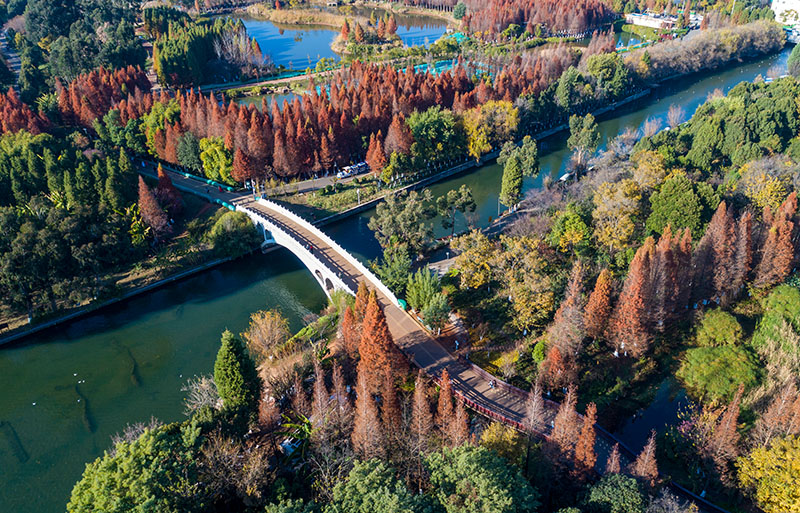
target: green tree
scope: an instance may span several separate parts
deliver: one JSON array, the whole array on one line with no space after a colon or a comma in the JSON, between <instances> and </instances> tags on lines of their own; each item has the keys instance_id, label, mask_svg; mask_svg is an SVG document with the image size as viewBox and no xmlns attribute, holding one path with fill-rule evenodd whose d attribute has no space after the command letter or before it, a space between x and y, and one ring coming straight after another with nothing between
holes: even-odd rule
<instances>
[{"instance_id":1,"label":"green tree","mask_svg":"<svg viewBox=\"0 0 800 513\"><path fill-rule=\"evenodd\" d=\"M791 52L787 62L788 73L796 77L800 76L800 50L796 45Z\"/></svg>"},{"instance_id":2,"label":"green tree","mask_svg":"<svg viewBox=\"0 0 800 513\"><path fill-rule=\"evenodd\" d=\"M800 437L791 436L774 442L768 447L758 447L752 450L748 455L740 457L737 461L739 482L742 487L750 491L763 511L767 513L783 513L793 511L800 511L800 474L797 467L800 460Z\"/></svg>"},{"instance_id":3,"label":"green tree","mask_svg":"<svg viewBox=\"0 0 800 513\"><path fill-rule=\"evenodd\" d=\"M575 111L583 101L583 95L586 84L582 75L576 68L571 66L560 77L556 88L555 95L557 103L567 112Z\"/></svg>"},{"instance_id":4,"label":"green tree","mask_svg":"<svg viewBox=\"0 0 800 513\"><path fill-rule=\"evenodd\" d=\"M408 277L408 282L406 288L406 294L408 302L412 308L418 311L422 311L436 294L440 292L441 286L438 276L427 268L423 268Z\"/></svg>"},{"instance_id":5,"label":"green tree","mask_svg":"<svg viewBox=\"0 0 800 513\"><path fill-rule=\"evenodd\" d=\"M575 251L579 253L584 252L589 246L591 234L591 230L578 212L574 204L570 204L565 211L557 213L551 230L547 237L547 243L565 253Z\"/></svg>"},{"instance_id":6,"label":"green tree","mask_svg":"<svg viewBox=\"0 0 800 513\"><path fill-rule=\"evenodd\" d=\"M538 493L523 477L518 469L509 465L506 460L486 448L464 445L451 450L446 448L439 452L431 453L426 459L426 465L430 475L431 491L434 500L448 513L523 513L536 512L539 506Z\"/></svg>"},{"instance_id":7,"label":"green tree","mask_svg":"<svg viewBox=\"0 0 800 513\"><path fill-rule=\"evenodd\" d=\"M426 323L433 329L438 331L445 326L449 318L450 310L450 306L446 296L442 293L438 292L431 297L421 311L422 316Z\"/></svg>"},{"instance_id":8,"label":"green tree","mask_svg":"<svg viewBox=\"0 0 800 513\"><path fill-rule=\"evenodd\" d=\"M475 212L476 204L473 197L471 189L465 183L458 189L454 189L449 191L444 195L437 198L436 203L437 212L441 218L441 224L444 229L451 229L451 237L455 232L455 217L458 212L463 214Z\"/></svg>"},{"instance_id":9,"label":"green tree","mask_svg":"<svg viewBox=\"0 0 800 513\"><path fill-rule=\"evenodd\" d=\"M214 223L209 233L209 239L217 253L222 256L237 256L252 251L263 240L257 229L247 215L242 212L236 212L221 210L221 214Z\"/></svg>"},{"instance_id":10,"label":"green tree","mask_svg":"<svg viewBox=\"0 0 800 513\"><path fill-rule=\"evenodd\" d=\"M86 466L82 478L73 488L67 508L68 513L80 513L88 511L101 511L111 513L143 513L153 511L176 513L187 511L202 511L208 507L207 498L201 489L197 463L199 459L197 428L190 423L181 425L176 423L154 429L148 429L136 440L118 442L111 451Z\"/></svg>"},{"instance_id":11,"label":"green tree","mask_svg":"<svg viewBox=\"0 0 800 513\"><path fill-rule=\"evenodd\" d=\"M415 157L418 167L426 164L463 156L466 146L466 135L463 127L456 119L451 110L443 109L439 106L434 106L422 112L416 111L411 114L407 120L408 125L414 140L411 147L411 153Z\"/></svg>"},{"instance_id":12,"label":"green tree","mask_svg":"<svg viewBox=\"0 0 800 513\"><path fill-rule=\"evenodd\" d=\"M606 91L608 95L611 99L617 98L621 96L625 93L629 81L628 70L623 61L622 57L616 53L603 53L590 56L587 62L587 69L589 73L597 82L598 87Z\"/></svg>"},{"instance_id":13,"label":"green tree","mask_svg":"<svg viewBox=\"0 0 800 513\"><path fill-rule=\"evenodd\" d=\"M179 138L177 149L177 157L181 165L197 170L201 170L203 167L203 163L200 157L200 147L198 139L190 132L187 132Z\"/></svg>"},{"instance_id":14,"label":"green tree","mask_svg":"<svg viewBox=\"0 0 800 513\"><path fill-rule=\"evenodd\" d=\"M600 143L600 135L594 115L588 114L582 117L577 115L570 116L569 120L570 134L567 144L570 149L586 154L590 154L596 151Z\"/></svg>"},{"instance_id":15,"label":"green tree","mask_svg":"<svg viewBox=\"0 0 800 513\"><path fill-rule=\"evenodd\" d=\"M741 347L727 345L720 347L701 347L688 350L676 375L681 379L692 396L711 403L718 404L729 401L741 383L748 389L752 387L757 383L759 378L758 363L750 351Z\"/></svg>"},{"instance_id":16,"label":"green tree","mask_svg":"<svg viewBox=\"0 0 800 513\"><path fill-rule=\"evenodd\" d=\"M202 162L206 177L229 184L235 183L231 175L233 167L233 158L230 151L225 148L222 138L216 137L204 138L200 140L199 145L201 151L200 158Z\"/></svg>"},{"instance_id":17,"label":"green tree","mask_svg":"<svg viewBox=\"0 0 800 513\"><path fill-rule=\"evenodd\" d=\"M646 507L644 494L636 480L628 476L616 473L611 473L602 477L600 481L590 488L586 502L591 511L599 513L644 513Z\"/></svg>"},{"instance_id":18,"label":"green tree","mask_svg":"<svg viewBox=\"0 0 800 513\"><path fill-rule=\"evenodd\" d=\"M346 480L338 482L333 489L333 497L330 503L325 507L325 513L430 513L432 509L424 496L412 494L401 481L397 479L395 470L382 461L373 459L365 462L356 463Z\"/></svg>"},{"instance_id":19,"label":"green tree","mask_svg":"<svg viewBox=\"0 0 800 513\"><path fill-rule=\"evenodd\" d=\"M518 204L521 198L521 194L523 182L522 166L518 157L512 156L505 161L505 163L502 177L501 190L499 199L502 204L510 208Z\"/></svg>"},{"instance_id":20,"label":"green tree","mask_svg":"<svg viewBox=\"0 0 800 513\"><path fill-rule=\"evenodd\" d=\"M670 225L673 231L685 228L690 228L692 234L700 234L701 216L703 212L703 207L701 200L695 192L693 182L683 173L676 173L665 181L658 190L650 196L651 213L646 222L646 226L649 231L661 234L666 226Z\"/></svg>"},{"instance_id":21,"label":"green tree","mask_svg":"<svg viewBox=\"0 0 800 513\"><path fill-rule=\"evenodd\" d=\"M376 215L370 218L368 225L369 229L373 231L377 240L384 248L393 243L405 244L412 253L420 251L429 244L433 236L432 225L424 223L433 216L433 211L429 206L432 200L430 190L425 190L420 193L413 191L387 195L385 201L376 206Z\"/></svg>"},{"instance_id":22,"label":"green tree","mask_svg":"<svg viewBox=\"0 0 800 513\"><path fill-rule=\"evenodd\" d=\"M396 244L385 247L383 253L383 262L374 266L377 274L381 281L397 296L404 296L410 273L412 263L407 248L404 244Z\"/></svg>"},{"instance_id":23,"label":"green tree","mask_svg":"<svg viewBox=\"0 0 800 513\"><path fill-rule=\"evenodd\" d=\"M243 408L251 413L256 411L261 397L261 390L262 384L254 363L243 342L227 329L222 335L221 340L222 344L218 352L214 367L214 379L221 399L225 408L232 411Z\"/></svg>"},{"instance_id":24,"label":"green tree","mask_svg":"<svg viewBox=\"0 0 800 513\"><path fill-rule=\"evenodd\" d=\"M316 511L313 504L306 504L301 500L286 499L276 503L267 505L263 513L312 513Z\"/></svg>"},{"instance_id":25,"label":"green tree","mask_svg":"<svg viewBox=\"0 0 800 513\"><path fill-rule=\"evenodd\" d=\"M453 15L456 20L461 20L465 15L467 10L466 6L463 2L459 1L455 6L453 10Z\"/></svg>"}]
</instances>

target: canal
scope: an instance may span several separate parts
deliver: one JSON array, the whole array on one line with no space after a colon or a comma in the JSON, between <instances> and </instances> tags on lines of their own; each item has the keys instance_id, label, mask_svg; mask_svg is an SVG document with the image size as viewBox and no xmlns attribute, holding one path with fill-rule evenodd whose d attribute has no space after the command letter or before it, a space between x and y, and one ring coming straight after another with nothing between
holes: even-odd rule
<instances>
[{"instance_id":1,"label":"canal","mask_svg":"<svg viewBox=\"0 0 800 513\"><path fill-rule=\"evenodd\" d=\"M190 377L211 372L222 329L240 332L246 328L251 311L278 307L289 319L293 330L301 327L303 315L321 310L326 298L312 277L288 251L282 250L269 254L246 257L27 339L24 343L0 350L0 461L0 503L4 512L31 513L63 511L72 487L87 464L110 446L110 437L130 423L146 421L153 415L166 423L183 419L183 386ZM785 68L789 48L778 54L715 74L701 74L663 86L650 97L604 117L599 124L604 143L628 127L637 128L649 117L665 120L670 104L680 105L690 115L717 88L727 91L742 80L751 80L777 65ZM484 225L497 216L501 170L495 163L431 186L435 196L466 183L471 187L477 203L476 224ZM377 256L380 249L366 225L372 211L368 211L324 229L343 246L367 260ZM559 176L568 160L564 133L541 142L541 175L524 181L526 191L539 186L544 176Z\"/></svg>"}]
</instances>

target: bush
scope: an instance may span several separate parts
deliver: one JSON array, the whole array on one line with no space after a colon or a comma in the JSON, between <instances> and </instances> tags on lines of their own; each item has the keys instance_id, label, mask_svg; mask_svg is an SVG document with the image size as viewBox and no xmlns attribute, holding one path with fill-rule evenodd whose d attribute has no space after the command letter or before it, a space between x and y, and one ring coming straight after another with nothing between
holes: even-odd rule
<instances>
[{"instance_id":1,"label":"bush","mask_svg":"<svg viewBox=\"0 0 800 513\"><path fill-rule=\"evenodd\" d=\"M366 462L356 463L346 481L337 483L333 490L333 499L326 509L326 513L414 513L427 510L425 497L410 493L405 484L398 480L393 469L383 462L374 459Z\"/></svg>"},{"instance_id":2,"label":"bush","mask_svg":"<svg viewBox=\"0 0 800 513\"><path fill-rule=\"evenodd\" d=\"M426 460L429 472L433 497L446 513L502 513L533 512L537 511L539 504L537 492L523 477L518 469L508 464L506 460L486 448L463 445L452 450L446 449L429 455Z\"/></svg>"},{"instance_id":3,"label":"bush","mask_svg":"<svg viewBox=\"0 0 800 513\"><path fill-rule=\"evenodd\" d=\"M261 240L260 234L246 214L239 212L223 211L214 224L209 234L209 239L217 253L222 256L232 257L247 253L257 247Z\"/></svg>"},{"instance_id":4,"label":"bush","mask_svg":"<svg viewBox=\"0 0 800 513\"><path fill-rule=\"evenodd\" d=\"M734 316L720 309L716 309L705 313L697 332L696 339L697 345L707 347L714 347L728 345L737 345L741 340L743 335L743 331L741 326Z\"/></svg>"},{"instance_id":5,"label":"bush","mask_svg":"<svg viewBox=\"0 0 800 513\"><path fill-rule=\"evenodd\" d=\"M597 483L591 487L586 501L590 511L594 513L645 513L645 499L639 484L634 478L619 474L607 474Z\"/></svg>"},{"instance_id":6,"label":"bush","mask_svg":"<svg viewBox=\"0 0 800 513\"><path fill-rule=\"evenodd\" d=\"M703 347L688 350L676 375L683 381L689 393L700 400L718 404L729 401L741 383L748 389L754 386L758 380L758 363L750 351L741 347L727 345L722 347Z\"/></svg>"}]
</instances>

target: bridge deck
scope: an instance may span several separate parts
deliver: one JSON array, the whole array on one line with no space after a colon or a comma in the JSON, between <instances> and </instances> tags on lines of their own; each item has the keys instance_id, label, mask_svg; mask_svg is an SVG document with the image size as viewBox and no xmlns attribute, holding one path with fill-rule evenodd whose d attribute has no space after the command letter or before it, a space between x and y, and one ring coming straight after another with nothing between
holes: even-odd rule
<instances>
[{"instance_id":1,"label":"bridge deck","mask_svg":"<svg viewBox=\"0 0 800 513\"><path fill-rule=\"evenodd\" d=\"M379 301L384 308L390 332L398 346L421 368L430 376L438 376L445 367L452 378L454 387L465 397L478 404L516 422L523 422L525 407L523 397L499 387L490 388L488 380L455 358L410 317L381 292L376 290ZM364 276L337 251L316 235L300 226L283 215L248 198L237 201L238 205L254 210L306 245L311 244L314 248L314 255L325 265L339 274L344 282L353 290L357 290L359 282L366 281ZM369 288L376 289L368 281Z\"/></svg>"}]
</instances>

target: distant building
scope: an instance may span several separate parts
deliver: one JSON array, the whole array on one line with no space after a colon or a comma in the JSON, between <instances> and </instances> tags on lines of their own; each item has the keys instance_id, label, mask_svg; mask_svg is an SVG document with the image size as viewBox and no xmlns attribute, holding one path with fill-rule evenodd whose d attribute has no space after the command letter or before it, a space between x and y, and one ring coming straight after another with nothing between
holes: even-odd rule
<instances>
[{"instance_id":1,"label":"distant building","mask_svg":"<svg viewBox=\"0 0 800 513\"><path fill-rule=\"evenodd\" d=\"M785 25L794 26L800 24L800 0L773 0L772 5L772 9L775 15L776 21Z\"/></svg>"},{"instance_id":2,"label":"distant building","mask_svg":"<svg viewBox=\"0 0 800 513\"><path fill-rule=\"evenodd\" d=\"M675 22L675 18L670 16L649 14L631 13L626 15L626 23L634 25L647 27L655 29L665 29L669 30L674 28Z\"/></svg>"}]
</instances>

